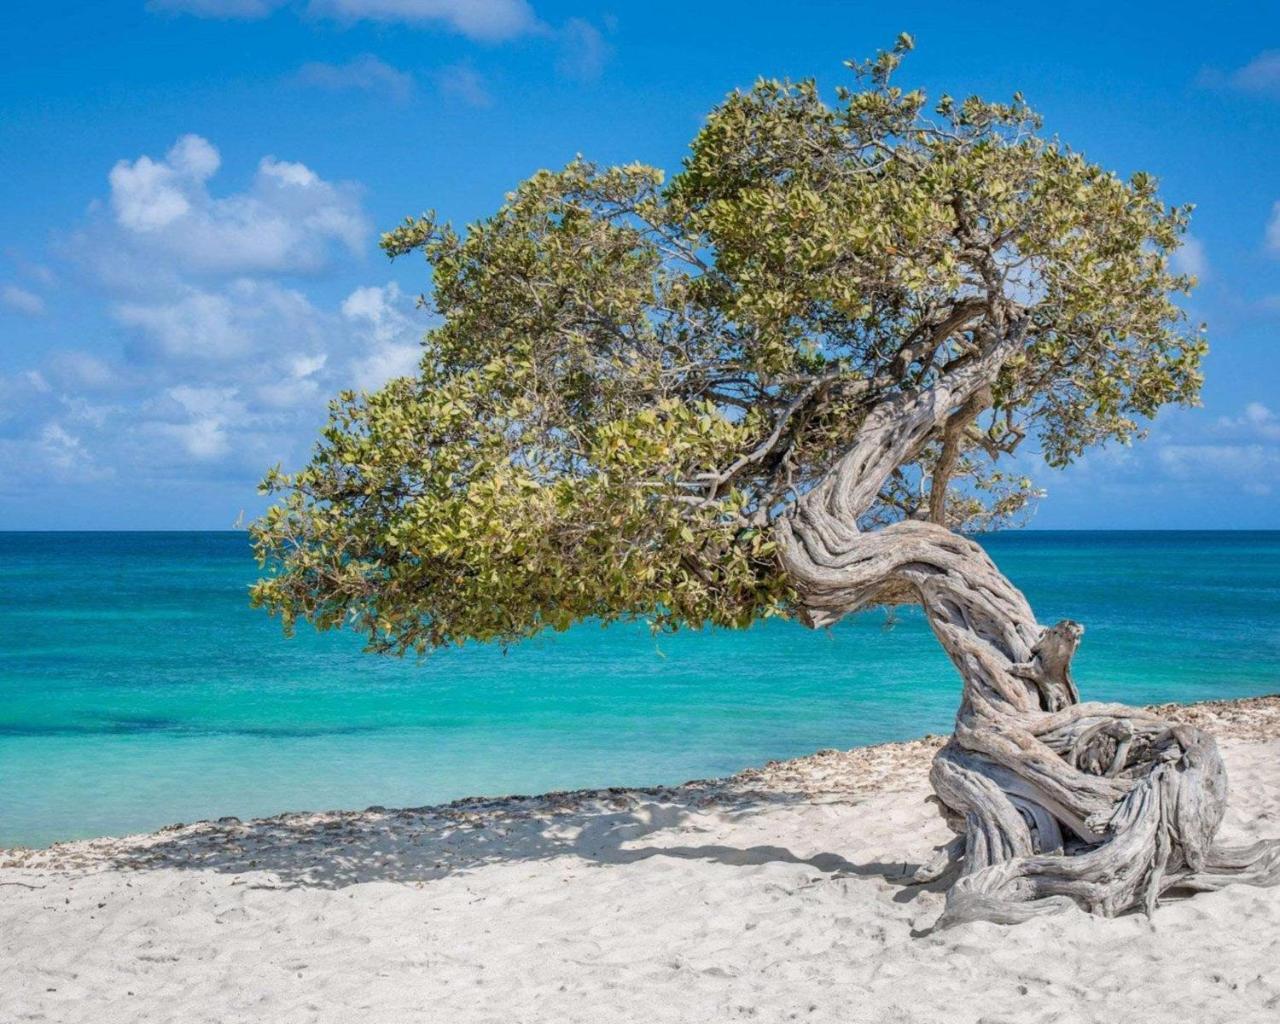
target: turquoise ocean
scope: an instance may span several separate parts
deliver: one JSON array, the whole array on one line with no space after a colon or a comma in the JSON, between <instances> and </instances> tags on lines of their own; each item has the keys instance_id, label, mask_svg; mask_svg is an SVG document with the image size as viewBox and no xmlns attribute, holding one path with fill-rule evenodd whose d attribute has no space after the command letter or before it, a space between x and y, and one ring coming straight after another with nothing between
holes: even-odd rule
<instances>
[{"instance_id":1,"label":"turquoise ocean","mask_svg":"<svg viewBox=\"0 0 1280 1024\"><path fill-rule=\"evenodd\" d=\"M422 805L474 794L530 793L568 788L670 783L727 773L771 759L950 730L959 682L917 611L867 612L820 633L775 620L742 630L653 636L644 624L580 626L510 648L472 646L405 661L365 655L355 635L304 631L287 641L274 620L249 608L245 589L257 573L244 533L0 533L0 846L39 845L62 839L147 830L169 823L230 815L246 818L290 810ZM979 540L1028 596L1045 624L1069 616L1087 625L1075 674L1085 697L1138 703L1236 697L1280 691L1280 532L1024 532L989 534Z\"/></svg>"}]
</instances>

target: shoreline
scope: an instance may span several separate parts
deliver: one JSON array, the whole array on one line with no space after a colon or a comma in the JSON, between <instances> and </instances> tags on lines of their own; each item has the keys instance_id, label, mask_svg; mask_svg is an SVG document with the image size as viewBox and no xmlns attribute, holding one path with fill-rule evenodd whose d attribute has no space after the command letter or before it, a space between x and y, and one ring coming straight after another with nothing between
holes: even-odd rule
<instances>
[{"instance_id":1,"label":"shoreline","mask_svg":"<svg viewBox=\"0 0 1280 1024\"><path fill-rule=\"evenodd\" d=\"M411 819L475 821L482 816L527 813L542 808L553 814L566 813L604 802L616 807L652 800L686 800L702 805L739 803L771 794L782 794L814 800L860 798L926 783L930 760L948 736L928 734L914 739L840 749L830 748L791 759L770 760L761 766L749 766L729 776L691 780L671 786L590 788L533 794L464 797L440 804L392 809L376 805L360 810L285 811L266 817L243 820L231 817L165 825L150 832L59 841L43 847L0 847L0 868L45 867L90 861L99 854L114 854L122 847L149 847L165 840L202 837L215 841L260 827L333 827L333 823L354 823L366 816L382 820ZM1167 719L1208 729L1220 740L1263 742L1280 738L1280 693L1244 698L1146 705L1146 709Z\"/></svg>"},{"instance_id":2,"label":"shoreline","mask_svg":"<svg viewBox=\"0 0 1280 1024\"><path fill-rule=\"evenodd\" d=\"M1152 919L1134 913L1108 920L1074 910L1008 928L978 921L937 932L946 883L915 884L914 869L953 837L927 785L927 765L942 736L775 761L725 778L650 789L611 789L463 800L428 808L285 814L266 819L196 823L131 837L81 841L7 854L0 869L0 1019L72 1024L117 1020L206 1024L441 1024L597 1024L601 1021L664 1024L741 1020L845 1024L986 1024L1165 1020L1173 1006L1183 1018L1209 1022L1274 1021L1280 1006L1280 890L1239 886L1162 902ZM1280 696L1159 708L1216 730L1233 788L1221 836L1230 844L1280 834Z\"/></svg>"}]
</instances>

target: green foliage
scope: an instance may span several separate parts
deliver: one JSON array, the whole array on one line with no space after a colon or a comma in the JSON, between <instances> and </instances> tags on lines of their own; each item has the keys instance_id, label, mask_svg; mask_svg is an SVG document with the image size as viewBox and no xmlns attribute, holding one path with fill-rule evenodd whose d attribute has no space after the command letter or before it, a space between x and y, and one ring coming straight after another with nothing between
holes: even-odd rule
<instances>
[{"instance_id":1,"label":"green foliage","mask_svg":"<svg viewBox=\"0 0 1280 1024\"><path fill-rule=\"evenodd\" d=\"M1025 344L963 421L929 439L887 485L868 523L923 514L936 487L948 522L989 525L1020 514L1037 492L1032 482L996 464L1031 436L1054 467L1101 442L1129 442L1163 403L1195 401L1205 344L1172 301L1194 283L1170 271L1169 258L1185 230L1190 208L1165 206L1148 174L1123 180L1039 132L1039 121L1017 95L1009 105L943 96L929 109L923 92L898 89L892 77L912 41L904 35L893 51L852 67L856 80L828 105L813 82L763 81L729 97L712 113L675 178L640 164L601 170L582 160L523 182L492 217L458 232L429 215L407 221L382 239L389 256L425 256L440 324L426 334L419 376L395 380L374 394L341 394L311 463L294 476L272 471L263 487L280 497L252 532L267 573L252 598L285 620L361 629L375 650L424 650L471 639L507 641L584 618L649 617L661 625L744 624L787 608L788 587L774 560L771 524L849 448L871 406L901 392L927 388L1016 320L1029 322Z\"/></svg>"}]
</instances>

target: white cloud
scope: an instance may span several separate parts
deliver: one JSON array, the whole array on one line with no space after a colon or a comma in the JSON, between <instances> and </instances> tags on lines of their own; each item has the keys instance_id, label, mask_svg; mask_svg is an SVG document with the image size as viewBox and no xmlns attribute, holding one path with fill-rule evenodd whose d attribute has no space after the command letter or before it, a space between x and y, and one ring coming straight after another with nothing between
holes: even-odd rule
<instances>
[{"instance_id":1,"label":"white cloud","mask_svg":"<svg viewBox=\"0 0 1280 1024\"><path fill-rule=\"evenodd\" d=\"M1270 218L1266 230L1266 246L1273 253L1280 254L1280 200L1273 204Z\"/></svg>"},{"instance_id":2,"label":"white cloud","mask_svg":"<svg viewBox=\"0 0 1280 1024\"><path fill-rule=\"evenodd\" d=\"M1260 402L1249 402L1240 415L1236 417L1220 417L1217 423L1219 432L1254 437L1265 440L1280 442L1280 420L1267 406Z\"/></svg>"},{"instance_id":3,"label":"white cloud","mask_svg":"<svg viewBox=\"0 0 1280 1024\"><path fill-rule=\"evenodd\" d=\"M1280 50L1269 50L1259 54L1247 64L1235 71L1231 77L1232 84L1243 91L1280 95Z\"/></svg>"},{"instance_id":4,"label":"white cloud","mask_svg":"<svg viewBox=\"0 0 1280 1024\"><path fill-rule=\"evenodd\" d=\"M343 302L341 307L343 315L352 320L367 321L376 325L383 321L386 315L388 293L398 294L398 286L392 284L385 288L375 287L362 287L352 292Z\"/></svg>"},{"instance_id":5,"label":"white cloud","mask_svg":"<svg viewBox=\"0 0 1280 1024\"><path fill-rule=\"evenodd\" d=\"M1269 494L1280 487L1280 418L1265 404L1255 401L1246 404L1238 415L1220 417L1197 430L1180 430L1176 433L1161 435L1155 447L1155 464L1163 474L1181 485L1219 492L1242 492L1254 496ZM1183 418L1187 425L1194 421Z\"/></svg>"},{"instance_id":6,"label":"white cloud","mask_svg":"<svg viewBox=\"0 0 1280 1024\"><path fill-rule=\"evenodd\" d=\"M295 344L304 339L315 345L323 332L322 317L303 293L267 281L239 278L215 292L188 285L172 296L150 302L133 301L117 303L112 312L118 322L134 330L149 354L165 358L206 360L226 360L271 350L284 338Z\"/></svg>"},{"instance_id":7,"label":"white cloud","mask_svg":"<svg viewBox=\"0 0 1280 1024\"><path fill-rule=\"evenodd\" d=\"M349 21L363 20L417 24L440 23L470 38L487 41L499 41L538 31L540 24L527 0L312 0L308 8L311 12Z\"/></svg>"},{"instance_id":8,"label":"white cloud","mask_svg":"<svg viewBox=\"0 0 1280 1024\"><path fill-rule=\"evenodd\" d=\"M119 222L128 229L140 232L152 231L166 226L190 211L191 204L186 195L189 187L201 184L216 172L220 165L220 153L202 137L190 134L180 138L169 151L165 161L157 163L144 155L131 164L126 161L119 161L109 174L112 201Z\"/></svg>"},{"instance_id":9,"label":"white cloud","mask_svg":"<svg viewBox=\"0 0 1280 1024\"><path fill-rule=\"evenodd\" d=\"M237 387L203 387L184 385L169 388L165 396L185 414L183 422L159 424L157 432L175 439L191 457L203 461L219 459L229 453L232 442L227 429L237 423L244 422L249 412L239 399Z\"/></svg>"},{"instance_id":10,"label":"white cloud","mask_svg":"<svg viewBox=\"0 0 1280 1024\"><path fill-rule=\"evenodd\" d=\"M305 406L324 396L319 374L329 360L326 352L313 355L300 354L283 360L276 377L259 383L252 390L258 404L268 409L291 409Z\"/></svg>"},{"instance_id":11,"label":"white cloud","mask_svg":"<svg viewBox=\"0 0 1280 1024\"><path fill-rule=\"evenodd\" d=\"M248 339L241 325L236 324L237 311L228 296L191 289L179 299L157 303L126 302L117 304L113 310L116 320L125 326L135 328L163 354L169 356L211 356L217 358L244 354L248 346Z\"/></svg>"},{"instance_id":12,"label":"white cloud","mask_svg":"<svg viewBox=\"0 0 1280 1024\"><path fill-rule=\"evenodd\" d=\"M1209 272L1209 265L1203 245L1198 238L1188 235L1183 238L1182 244L1174 252L1172 258L1173 269L1179 274L1194 276L1202 282L1208 278Z\"/></svg>"},{"instance_id":13,"label":"white cloud","mask_svg":"<svg viewBox=\"0 0 1280 1024\"><path fill-rule=\"evenodd\" d=\"M1270 494L1280 476L1280 450L1260 444L1236 445L1227 444L1183 445L1164 445L1158 452L1159 463L1174 477L1180 480L1214 484L1229 483L1252 495Z\"/></svg>"},{"instance_id":14,"label":"white cloud","mask_svg":"<svg viewBox=\"0 0 1280 1024\"><path fill-rule=\"evenodd\" d=\"M37 316L45 313L45 303L41 297L27 290L12 284L8 284L0 288L0 303L12 310L30 316Z\"/></svg>"},{"instance_id":15,"label":"white cloud","mask_svg":"<svg viewBox=\"0 0 1280 1024\"><path fill-rule=\"evenodd\" d=\"M350 22L363 20L415 24L439 24L471 38L484 41L499 41L538 31L541 26L527 0L311 0L306 9L308 13ZM188 13L197 17L234 19L260 19L286 5L286 0L149 0L148 6L150 10Z\"/></svg>"},{"instance_id":16,"label":"white cloud","mask_svg":"<svg viewBox=\"0 0 1280 1024\"><path fill-rule=\"evenodd\" d=\"M1014 461L1014 471L1024 471L1039 483L1049 478L1058 494L1080 503L1081 510L1091 515L1099 500L1137 501L1143 508L1158 509L1150 521L1159 524L1166 513L1171 516L1196 504L1222 512L1238 504L1243 511L1251 500L1280 493L1280 418L1265 403L1251 400L1232 414L1212 416L1201 409L1170 408L1160 412L1147 441L1130 446L1113 446L1092 450L1063 474L1045 474L1042 466L1020 464L1028 455Z\"/></svg>"},{"instance_id":17,"label":"white cloud","mask_svg":"<svg viewBox=\"0 0 1280 1024\"><path fill-rule=\"evenodd\" d=\"M47 358L46 366L48 375L60 388L77 392L100 392L114 389L121 381L121 375L101 359L87 352L71 350L55 352Z\"/></svg>"},{"instance_id":18,"label":"white cloud","mask_svg":"<svg viewBox=\"0 0 1280 1024\"><path fill-rule=\"evenodd\" d=\"M1280 97L1280 50L1268 50L1260 53L1244 65L1229 72L1208 68L1201 72L1200 83L1206 86L1231 89L1249 94Z\"/></svg>"},{"instance_id":19,"label":"white cloud","mask_svg":"<svg viewBox=\"0 0 1280 1024\"><path fill-rule=\"evenodd\" d=\"M36 456L59 477L85 480L102 479L112 475L112 468L98 466L80 439L55 421L45 424L39 434L36 446Z\"/></svg>"},{"instance_id":20,"label":"white cloud","mask_svg":"<svg viewBox=\"0 0 1280 1024\"><path fill-rule=\"evenodd\" d=\"M327 398L331 396L322 392L320 384L314 379L282 377L277 380L257 386L254 390L254 397L258 404L264 408L295 409L314 402L321 397Z\"/></svg>"},{"instance_id":21,"label":"white cloud","mask_svg":"<svg viewBox=\"0 0 1280 1024\"><path fill-rule=\"evenodd\" d=\"M560 41L560 54L556 65L558 73L567 78L583 82L598 79L611 53L611 49L598 29L586 20L579 18L570 18L558 33Z\"/></svg>"},{"instance_id":22,"label":"white cloud","mask_svg":"<svg viewBox=\"0 0 1280 1024\"><path fill-rule=\"evenodd\" d=\"M54 421L77 443L61 442L62 462L70 467L73 453L82 463L116 467L130 480L174 474L232 473L252 484L266 467L280 460L294 466L303 460L324 420L327 400L342 388L375 389L391 378L416 372L423 324L414 315L414 302L393 283L353 289L337 307L318 304L301 292L269 281L241 278L216 289L185 285L179 294L117 303L112 313L133 339L132 359L110 359L82 350L53 352L38 368L0 380L0 437L26 436L34 447L44 426Z\"/></svg>"},{"instance_id":23,"label":"white cloud","mask_svg":"<svg viewBox=\"0 0 1280 1024\"><path fill-rule=\"evenodd\" d=\"M230 450L225 421L211 417L202 417L185 424L176 425L171 428L172 435L190 455L199 460L213 460L226 455Z\"/></svg>"},{"instance_id":24,"label":"white cloud","mask_svg":"<svg viewBox=\"0 0 1280 1024\"><path fill-rule=\"evenodd\" d=\"M352 292L342 304L342 314L359 331L360 349L351 364L352 377L357 387L366 390L373 390L395 377L415 374L421 354L420 327L413 322L406 311L406 304L397 285L393 283L383 287L365 287Z\"/></svg>"},{"instance_id":25,"label":"white cloud","mask_svg":"<svg viewBox=\"0 0 1280 1024\"><path fill-rule=\"evenodd\" d=\"M352 187L326 182L305 165L264 157L248 190L216 198L206 186L221 166L216 147L196 134L182 137L159 162L146 156L117 163L109 174L110 204L115 216L108 238L96 240L93 249L112 274L123 275L140 263L149 278L156 264L198 274L295 273L316 272L328 263L335 246L361 253L370 227Z\"/></svg>"},{"instance_id":26,"label":"white cloud","mask_svg":"<svg viewBox=\"0 0 1280 1024\"><path fill-rule=\"evenodd\" d=\"M415 344L411 346L388 346L375 349L363 357L353 362L354 382L358 388L368 391L373 391L392 379L414 375L421 352Z\"/></svg>"},{"instance_id":27,"label":"white cloud","mask_svg":"<svg viewBox=\"0 0 1280 1024\"><path fill-rule=\"evenodd\" d=\"M296 76L298 83L335 92L354 90L361 92L381 92L399 102L406 101L413 91L413 75L400 70L371 54L362 54L344 64L329 64L319 63L303 64Z\"/></svg>"},{"instance_id":28,"label":"white cloud","mask_svg":"<svg viewBox=\"0 0 1280 1024\"><path fill-rule=\"evenodd\" d=\"M184 136L161 160L142 157L119 163L111 174L107 200L91 206L87 224L63 248L72 254L91 253L85 264L105 298L109 330L75 348L54 350L0 377L0 490L8 499L46 481L70 485L111 475L133 490L227 482L248 492L268 465L300 466L325 422L327 399L343 388L375 389L392 377L416 372L423 325L412 300L393 283L343 289L345 300L321 299L310 284L278 279L354 248L364 234L365 215L352 191L331 185L305 164L264 157L246 191L215 197L208 188L222 169L217 147L197 136ZM185 235L224 247L218 258L182 244Z\"/></svg>"},{"instance_id":29,"label":"white cloud","mask_svg":"<svg viewBox=\"0 0 1280 1024\"><path fill-rule=\"evenodd\" d=\"M334 91L354 90L370 93L383 93L398 102L404 102L412 93L414 85L413 76L407 72L401 71L370 54L363 54L344 64L332 64L316 62L305 64L294 76L298 83L306 86Z\"/></svg>"},{"instance_id":30,"label":"white cloud","mask_svg":"<svg viewBox=\"0 0 1280 1024\"><path fill-rule=\"evenodd\" d=\"M491 106L493 101L483 77L466 63L460 63L442 68L436 74L436 80L441 93L473 107L481 108Z\"/></svg>"}]
</instances>

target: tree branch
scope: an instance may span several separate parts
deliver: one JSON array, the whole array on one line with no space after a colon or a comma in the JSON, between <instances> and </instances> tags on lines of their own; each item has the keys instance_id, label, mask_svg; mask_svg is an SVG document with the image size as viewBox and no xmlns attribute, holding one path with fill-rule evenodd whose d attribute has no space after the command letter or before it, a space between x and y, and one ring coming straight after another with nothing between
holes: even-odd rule
<instances>
[{"instance_id":1,"label":"tree branch","mask_svg":"<svg viewBox=\"0 0 1280 1024\"><path fill-rule=\"evenodd\" d=\"M945 526L946 518L946 499L949 482L959 460L961 442L970 423L991 401L990 387L983 387L973 394L965 404L947 420L944 429L941 452L932 474L929 496L929 521Z\"/></svg>"}]
</instances>

